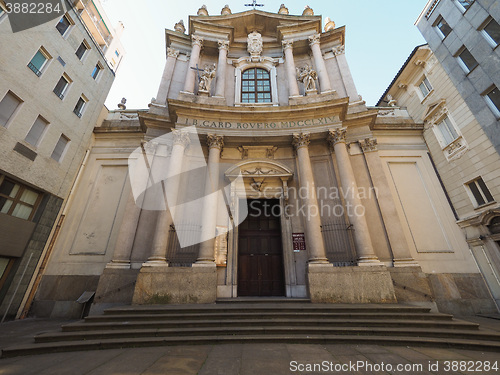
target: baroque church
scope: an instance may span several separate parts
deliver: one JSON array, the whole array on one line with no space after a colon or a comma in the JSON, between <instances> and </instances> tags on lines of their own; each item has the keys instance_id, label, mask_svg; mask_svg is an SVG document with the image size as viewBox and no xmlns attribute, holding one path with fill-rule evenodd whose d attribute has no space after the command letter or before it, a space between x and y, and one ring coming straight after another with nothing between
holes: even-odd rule
<instances>
[{"instance_id":1,"label":"baroque church","mask_svg":"<svg viewBox=\"0 0 500 375\"><path fill-rule=\"evenodd\" d=\"M463 234L458 226L423 137L424 125L414 121L403 107L368 107L357 92L345 55L345 27L338 27L328 18L324 21L307 6L302 15L291 15L283 4L277 13L254 10L233 14L227 5L219 15L210 15L204 6L189 18L187 29L182 20L165 33L167 59L157 95L146 110L113 110L94 130L92 147L85 159L51 246L50 253L32 308L37 316L79 316L81 307L75 300L86 291L95 292L91 312L98 313L113 305L211 303L223 299L280 297L286 299L306 299L314 303L405 303L461 315L497 311Z\"/></svg>"}]
</instances>

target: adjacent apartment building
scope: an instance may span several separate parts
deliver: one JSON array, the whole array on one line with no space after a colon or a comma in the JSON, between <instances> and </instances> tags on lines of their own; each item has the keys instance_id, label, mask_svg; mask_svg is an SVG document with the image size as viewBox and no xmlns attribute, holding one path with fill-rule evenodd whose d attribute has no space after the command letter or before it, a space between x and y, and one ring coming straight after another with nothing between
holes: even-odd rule
<instances>
[{"instance_id":1,"label":"adjacent apartment building","mask_svg":"<svg viewBox=\"0 0 500 375\"><path fill-rule=\"evenodd\" d=\"M60 18L26 30L13 33L10 24L8 10L4 3L0 11L0 249L0 319L5 320L20 314L19 308L34 282L33 277L45 253L51 245L48 241L50 235L62 221L61 209L67 199L90 143L93 129L99 118L105 116L107 112L103 104L113 82L116 71L124 54L119 39L123 26L119 26L117 31L111 27L98 0L63 2L65 12Z\"/></svg>"},{"instance_id":2,"label":"adjacent apartment building","mask_svg":"<svg viewBox=\"0 0 500 375\"><path fill-rule=\"evenodd\" d=\"M500 1L462 1L449 0L445 1L430 1L416 23L429 44L416 47L377 105L393 107L404 107L415 121L424 122L424 137L434 164L457 220L457 224L462 228L468 244L496 302L500 306L500 183L500 133L499 129L500 111L500 63L498 46L500 42Z\"/></svg>"}]
</instances>

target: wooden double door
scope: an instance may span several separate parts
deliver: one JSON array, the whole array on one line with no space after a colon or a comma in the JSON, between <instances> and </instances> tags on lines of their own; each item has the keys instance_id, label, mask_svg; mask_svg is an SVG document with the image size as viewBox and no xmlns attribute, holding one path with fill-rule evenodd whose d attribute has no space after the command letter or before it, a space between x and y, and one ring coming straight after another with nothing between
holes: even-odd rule
<instances>
[{"instance_id":1,"label":"wooden double door","mask_svg":"<svg viewBox=\"0 0 500 375\"><path fill-rule=\"evenodd\" d=\"M238 296L285 296L285 291L280 216L280 205L279 200L254 200L247 200L248 208L248 215L245 221L238 228L239 237L238 246Z\"/></svg>"}]
</instances>

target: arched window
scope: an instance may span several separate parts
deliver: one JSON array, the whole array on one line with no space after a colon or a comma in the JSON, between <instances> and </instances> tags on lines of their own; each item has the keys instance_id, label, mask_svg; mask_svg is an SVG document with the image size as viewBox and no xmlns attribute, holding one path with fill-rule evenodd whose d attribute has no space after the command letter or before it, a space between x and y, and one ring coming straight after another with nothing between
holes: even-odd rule
<instances>
[{"instance_id":1,"label":"arched window","mask_svg":"<svg viewBox=\"0 0 500 375\"><path fill-rule=\"evenodd\" d=\"M242 82L241 103L268 103L272 102L271 90L270 75L267 70L260 68L252 68L245 70L242 74Z\"/></svg>"}]
</instances>

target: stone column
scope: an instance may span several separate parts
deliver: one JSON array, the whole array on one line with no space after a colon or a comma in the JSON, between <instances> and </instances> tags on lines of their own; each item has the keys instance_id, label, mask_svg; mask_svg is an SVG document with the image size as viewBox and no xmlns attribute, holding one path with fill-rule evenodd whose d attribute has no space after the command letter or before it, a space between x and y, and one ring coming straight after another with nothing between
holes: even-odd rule
<instances>
[{"instance_id":1,"label":"stone column","mask_svg":"<svg viewBox=\"0 0 500 375\"><path fill-rule=\"evenodd\" d=\"M283 40L282 44L285 56L286 69L288 81L289 91L289 97L295 97L300 96L299 89L296 76L296 68L294 60L293 49L293 40Z\"/></svg>"},{"instance_id":2,"label":"stone column","mask_svg":"<svg viewBox=\"0 0 500 375\"><path fill-rule=\"evenodd\" d=\"M229 46L229 40L219 40L218 43L219 52L218 65L216 75L216 80L215 97L225 97L225 81L226 73L227 57Z\"/></svg>"},{"instance_id":3,"label":"stone column","mask_svg":"<svg viewBox=\"0 0 500 375\"><path fill-rule=\"evenodd\" d=\"M212 134L207 135L207 142L209 150L208 163L208 169L206 178L204 202L202 214L201 240L205 240L200 245L199 255L196 264L201 265L215 266L214 257L215 236L217 215L219 187L219 166L221 153L224 143L223 136Z\"/></svg>"},{"instance_id":4,"label":"stone column","mask_svg":"<svg viewBox=\"0 0 500 375\"><path fill-rule=\"evenodd\" d=\"M377 147L377 143L376 139L370 138L358 141L361 147L367 164L369 173L376 191L377 199L391 247L394 259L394 267L409 266L418 266L418 263L412 258L403 230L399 216L397 212L395 203L386 177L382 167L382 163L378 154Z\"/></svg>"},{"instance_id":5,"label":"stone column","mask_svg":"<svg viewBox=\"0 0 500 375\"><path fill-rule=\"evenodd\" d=\"M358 265L381 265L375 254L371 240L365 215L359 215L355 212L357 207L363 207L360 199L358 195L358 189L346 144L346 128L339 128L341 129L330 130L328 138L336 157L339 172L342 191L346 202L346 208L350 221L354 228L354 240L358 257Z\"/></svg>"},{"instance_id":6,"label":"stone column","mask_svg":"<svg viewBox=\"0 0 500 375\"><path fill-rule=\"evenodd\" d=\"M328 263L321 231L321 222L320 215L311 163L308 148L310 141L310 137L308 133L293 134L293 144L296 150L299 169L300 188L302 196L306 193L306 197L301 199L306 208L306 212L311 213L310 217L307 217L305 221L306 225L305 231L307 245L309 256L309 263Z\"/></svg>"},{"instance_id":7,"label":"stone column","mask_svg":"<svg viewBox=\"0 0 500 375\"><path fill-rule=\"evenodd\" d=\"M141 207L137 205L132 192L131 191L128 198L122 222L114 250L112 261L106 265L106 268L126 269L130 269L130 259L136 232L141 211Z\"/></svg>"},{"instance_id":8,"label":"stone column","mask_svg":"<svg viewBox=\"0 0 500 375\"><path fill-rule=\"evenodd\" d=\"M199 62L200 55L203 42L203 38L196 35L192 35L192 50L186 75L184 89L183 91L189 93L194 93L195 84L197 75L196 69Z\"/></svg>"},{"instance_id":9,"label":"stone column","mask_svg":"<svg viewBox=\"0 0 500 375\"><path fill-rule=\"evenodd\" d=\"M330 81L326 67L325 61L324 61L320 47L320 34L316 34L309 37L309 43L312 51L319 80L320 84L321 92L322 93L328 92L332 90Z\"/></svg>"},{"instance_id":10,"label":"stone column","mask_svg":"<svg viewBox=\"0 0 500 375\"><path fill-rule=\"evenodd\" d=\"M168 93L174 70L178 55L179 55L179 51L169 47L167 49L167 58L162 78L156 99L157 104L165 105L167 100Z\"/></svg>"},{"instance_id":11,"label":"stone column","mask_svg":"<svg viewBox=\"0 0 500 375\"><path fill-rule=\"evenodd\" d=\"M332 49L332 51L336 57L336 59L342 79L346 92L349 97L351 101L358 101L359 97L345 56L345 46L342 45Z\"/></svg>"},{"instance_id":12,"label":"stone column","mask_svg":"<svg viewBox=\"0 0 500 375\"><path fill-rule=\"evenodd\" d=\"M169 201L173 203L172 208L168 207L164 210L159 212L154 234L152 255L148 260L147 264L154 265L166 265L166 253L168 244L169 230L173 221L172 212L174 208L178 193L180 180L176 177L182 173L182 165L184 152L190 141L188 132L174 129L172 131L174 137L171 156L168 165L167 178L164 182L164 187L169 196ZM166 196L164 196L166 207L167 203Z\"/></svg>"}]
</instances>

